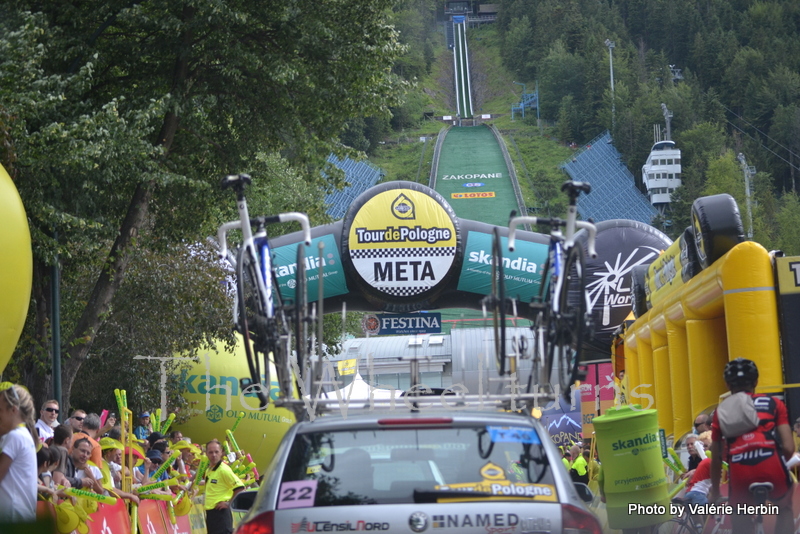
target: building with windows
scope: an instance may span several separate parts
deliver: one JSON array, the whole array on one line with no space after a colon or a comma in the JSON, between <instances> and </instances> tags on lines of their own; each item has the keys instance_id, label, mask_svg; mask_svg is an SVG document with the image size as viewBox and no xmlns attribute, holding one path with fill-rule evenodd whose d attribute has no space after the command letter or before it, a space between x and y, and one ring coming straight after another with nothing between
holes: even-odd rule
<instances>
[{"instance_id":1,"label":"building with windows","mask_svg":"<svg viewBox=\"0 0 800 534\"><path fill-rule=\"evenodd\" d=\"M646 188L649 199L652 205L663 214L671 201L671 193L681 185L681 151L676 146L675 142L670 140L663 140L655 143L642 169L643 184Z\"/></svg>"}]
</instances>

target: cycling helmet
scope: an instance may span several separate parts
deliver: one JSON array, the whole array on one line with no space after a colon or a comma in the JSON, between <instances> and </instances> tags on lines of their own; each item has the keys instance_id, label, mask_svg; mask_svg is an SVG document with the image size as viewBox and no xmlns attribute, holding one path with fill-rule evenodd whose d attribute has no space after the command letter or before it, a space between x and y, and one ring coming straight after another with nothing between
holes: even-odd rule
<instances>
[{"instance_id":1,"label":"cycling helmet","mask_svg":"<svg viewBox=\"0 0 800 534\"><path fill-rule=\"evenodd\" d=\"M758 370L756 364L751 360L745 359L740 357L728 362L724 371L724 379L726 383L735 386L745 386L755 384L759 376Z\"/></svg>"}]
</instances>

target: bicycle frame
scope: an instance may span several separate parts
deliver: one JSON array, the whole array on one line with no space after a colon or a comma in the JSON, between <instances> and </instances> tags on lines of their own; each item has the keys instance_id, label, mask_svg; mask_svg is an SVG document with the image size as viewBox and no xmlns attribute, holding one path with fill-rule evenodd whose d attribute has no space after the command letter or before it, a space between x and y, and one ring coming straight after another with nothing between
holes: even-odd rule
<instances>
[{"instance_id":1,"label":"bicycle frame","mask_svg":"<svg viewBox=\"0 0 800 534\"><path fill-rule=\"evenodd\" d=\"M237 228L242 231L243 241L240 250L242 263L245 257L249 257L255 267L251 277L255 279L254 289L257 294L256 314L268 320L273 325L276 318L276 310L274 294L272 257L266 230L266 224L295 221L301 225L304 241L308 246L311 242L309 219L305 214L294 212L251 219L249 213L244 193L244 187L252 181L248 175L229 175L222 182L223 188L231 187L236 191L239 220L223 223L218 230L219 255L232 263L240 272L242 265L228 257L227 233ZM278 361L278 352L282 358L288 349L288 344L282 350L271 344L276 336L272 331L256 333L255 346L251 350L250 341L242 294L237 293L237 303L234 307L233 321L244 337L245 349L253 383L261 383L257 357L258 352L264 354L267 378L269 376L269 363L266 361L272 351L278 373L280 389L284 391L284 381L281 371L285 362L288 369L288 362ZM259 392L262 408L268 403L268 397ZM264 239L257 251L256 240L260 238ZM241 279L236 282L240 292L243 283ZM257 227L256 234L251 230L254 223ZM268 392L270 381L267 379Z\"/></svg>"},{"instance_id":2,"label":"bicycle frame","mask_svg":"<svg viewBox=\"0 0 800 534\"><path fill-rule=\"evenodd\" d=\"M563 184L561 189L567 193L569 197L566 219L525 216L515 217L513 212L509 223L508 240L509 251L515 251L515 240L517 227L524 224L536 225L545 224L551 228L547 263L542 276L539 298L538 302L530 304L539 310L536 326L538 333L536 341L540 354L550 354L554 347L564 347L577 341L571 374L574 379L579 353L580 341L589 304L588 298L585 294L581 297L586 302L578 308L577 314L561 308L563 303L567 306L566 297L572 264L576 266L581 289L584 290L585 274L582 248L576 248L575 236L578 230L584 229L588 232L587 247L590 258L595 258L597 254L595 249L596 227L590 222L577 220L577 198L581 192L589 192L592 188L586 183L568 181ZM547 374L546 379L550 380L553 362L552 356L543 356L542 365ZM564 381L560 378L559 383L564 387ZM543 377L537 377L537 381Z\"/></svg>"},{"instance_id":3,"label":"bicycle frame","mask_svg":"<svg viewBox=\"0 0 800 534\"><path fill-rule=\"evenodd\" d=\"M243 188L244 181L241 187L235 186L237 194L237 208L240 220L223 223L218 230L218 242L220 246L219 257L225 259L228 253L227 234L230 230L241 229L243 236L242 246L249 248L253 256L259 263L257 282L259 292L264 298L266 316L270 318L274 317L274 305L272 279L270 274L272 269L272 260L268 241L265 240L261 250L256 250L255 243L256 238L267 237L265 226L270 224L295 221L301 224L305 246L310 246L311 242L309 219L306 215L298 212L288 212L274 216L262 217L255 220L263 224L255 235L252 231L251 222ZM240 179L237 175L227 176L226 180Z\"/></svg>"}]
</instances>

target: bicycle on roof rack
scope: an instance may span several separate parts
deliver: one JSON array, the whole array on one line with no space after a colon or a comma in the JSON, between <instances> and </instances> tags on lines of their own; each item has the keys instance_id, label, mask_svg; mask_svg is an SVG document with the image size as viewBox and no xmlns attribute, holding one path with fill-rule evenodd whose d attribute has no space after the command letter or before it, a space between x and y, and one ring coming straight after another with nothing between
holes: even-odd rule
<instances>
[{"instance_id":1,"label":"bicycle on roof rack","mask_svg":"<svg viewBox=\"0 0 800 534\"><path fill-rule=\"evenodd\" d=\"M218 230L219 255L233 264L236 276L236 297L233 310L233 317L236 330L242 335L252 385L261 385L247 391L257 393L261 409L265 409L269 401L271 384L270 357L275 365L279 388L282 396L291 396L291 374L289 366L292 346L292 321L297 338L296 348L298 360L307 365L308 356L306 331L308 318L305 260L305 247L311 244L309 219L305 214L294 212L250 218L245 195L245 187L253 182L248 174L227 175L222 181L222 189L232 188L236 194L239 219L222 224ZM304 243L298 244L297 259L295 297L292 301L285 301L281 298L272 261L272 256L266 230L267 225L292 221L298 222L302 227ZM241 230L243 237L242 245L229 255L227 239L228 232L235 229Z\"/></svg>"},{"instance_id":2,"label":"bicycle on roof rack","mask_svg":"<svg viewBox=\"0 0 800 534\"><path fill-rule=\"evenodd\" d=\"M541 386L558 386L565 399L570 400L571 387L577 379L583 338L591 330L591 321L588 313L589 305L586 290L586 273L583 247L575 242L576 231L583 228L588 232L587 246L590 257L596 258L595 244L596 226L590 222L577 220L577 200L581 192L588 194L591 190L590 184L583 182L565 181L560 190L568 195L569 200L566 219L518 216L512 211L509 224L508 245L510 252L515 249L515 236L517 227L524 224L549 226L551 231L548 258L543 268L539 294L529 303L534 313L534 345L533 366L529 380L528 390L532 382ZM552 381L554 365L557 372L556 381ZM502 259L498 262L498 270L502 264ZM499 242L499 233L494 236ZM498 286L498 290L502 293L502 286Z\"/></svg>"}]
</instances>

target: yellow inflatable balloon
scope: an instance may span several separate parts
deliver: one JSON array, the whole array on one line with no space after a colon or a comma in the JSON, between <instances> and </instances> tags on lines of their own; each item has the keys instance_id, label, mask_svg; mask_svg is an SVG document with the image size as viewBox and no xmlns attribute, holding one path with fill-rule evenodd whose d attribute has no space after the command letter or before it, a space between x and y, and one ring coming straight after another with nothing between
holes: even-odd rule
<instances>
[{"instance_id":1,"label":"yellow inflatable balloon","mask_svg":"<svg viewBox=\"0 0 800 534\"><path fill-rule=\"evenodd\" d=\"M266 410L258 410L259 402L255 395L245 395L240 387L239 379L250 377L242 340L240 339L233 352L226 350L223 342L219 342L216 351L205 351L200 354L199 362L193 365L183 378L185 389L184 396L189 404L190 420L182 425L172 425L195 443L203 445L215 438L222 442L226 440L226 431L236 426L234 433L237 444L245 452L250 454L260 473L267 466L284 434L295 421L294 413L286 409L274 407L273 402L278 392L274 365L271 370L271 401Z\"/></svg>"},{"instance_id":2,"label":"yellow inflatable balloon","mask_svg":"<svg viewBox=\"0 0 800 534\"><path fill-rule=\"evenodd\" d=\"M0 317L0 374L5 369L15 348L25 322L31 295L33 264L30 233L24 208L17 190L6 170L0 165L0 252Z\"/></svg>"}]
</instances>

